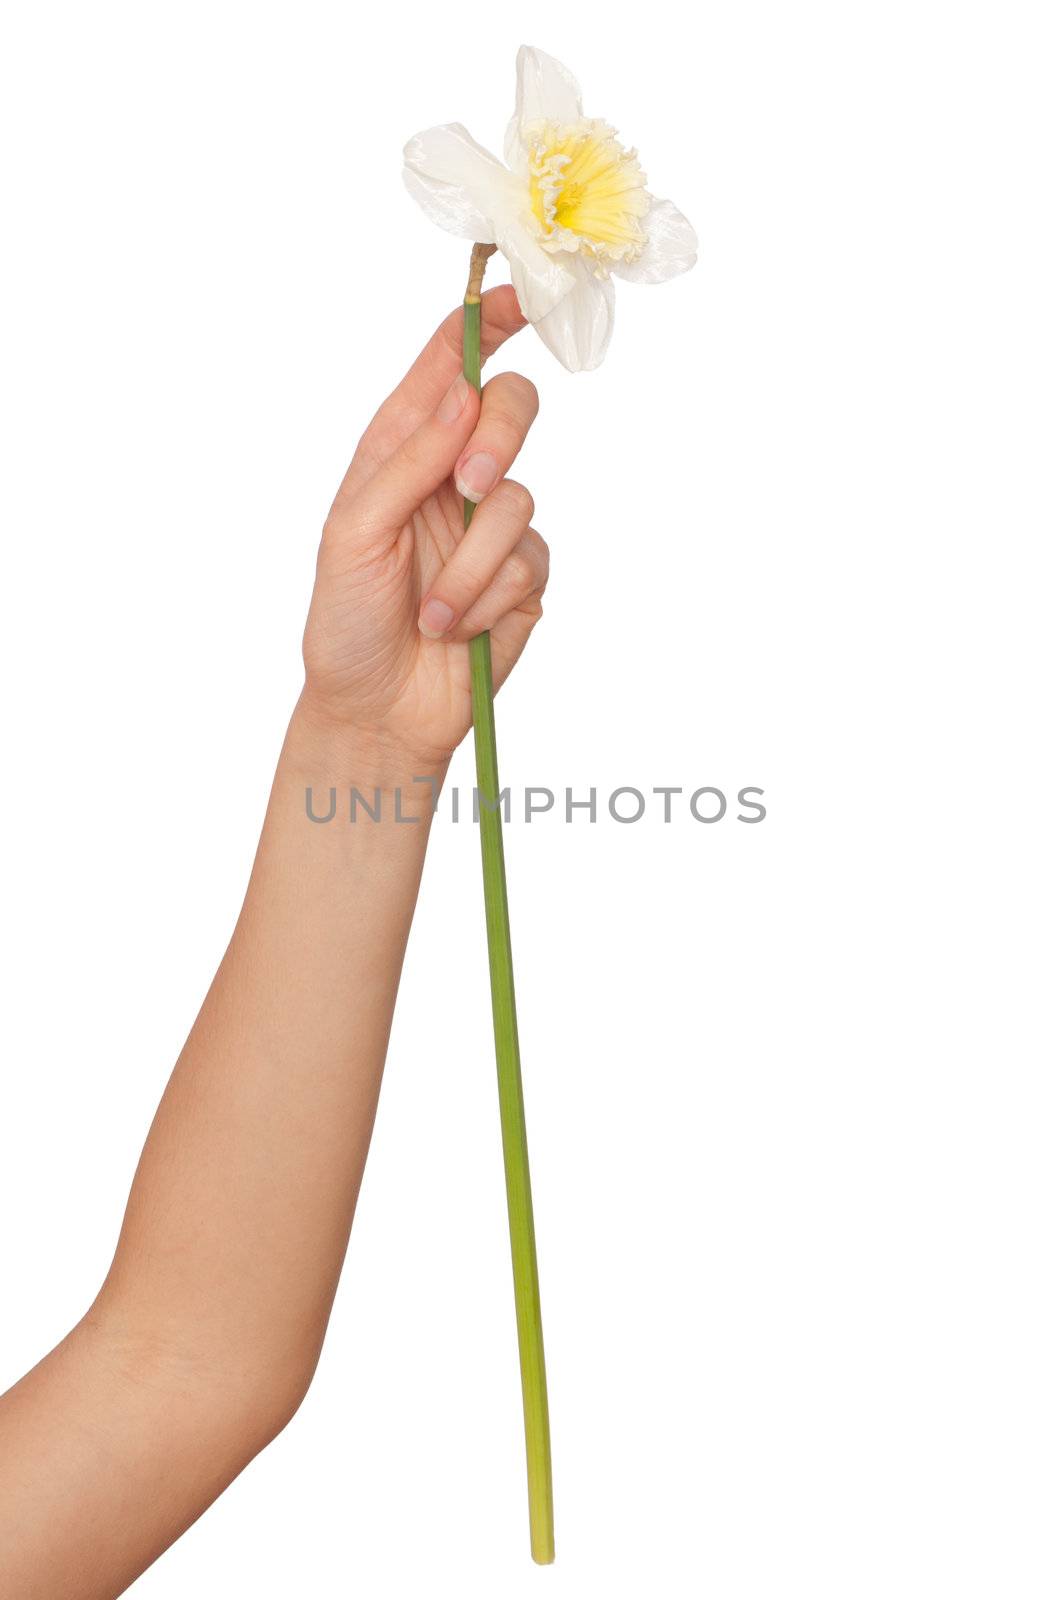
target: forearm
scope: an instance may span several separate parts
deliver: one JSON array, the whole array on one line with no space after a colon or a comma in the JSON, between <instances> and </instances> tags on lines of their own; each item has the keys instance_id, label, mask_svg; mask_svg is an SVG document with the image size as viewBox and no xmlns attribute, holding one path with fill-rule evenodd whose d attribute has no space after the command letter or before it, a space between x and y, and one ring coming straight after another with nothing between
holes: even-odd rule
<instances>
[{"instance_id":1,"label":"forearm","mask_svg":"<svg viewBox=\"0 0 1063 1600\"><path fill-rule=\"evenodd\" d=\"M1 1589L13 1597L115 1594L185 1528L289 1419L313 1373L338 1278L371 1134L396 991L431 821L431 792L407 763L385 749L325 731L300 705L288 730L244 907L228 950L164 1095L140 1160L113 1266L95 1305L79 1328L0 1403ZM381 787L381 821L350 820L347 799L352 783L369 799ZM337 816L326 826L309 821L304 800L310 786L320 807L337 788ZM393 790L400 787L407 822L395 821Z\"/></svg>"},{"instance_id":2,"label":"forearm","mask_svg":"<svg viewBox=\"0 0 1063 1600\"><path fill-rule=\"evenodd\" d=\"M162 1100L136 1176L116 1258L100 1301L100 1312L160 1332L190 1333L210 1351L230 1351L242 1370L263 1370L299 1389L313 1370L341 1264L372 1129L397 987L431 821L431 789L407 759L317 724L300 703L286 738L244 907L227 953ZM369 800L381 789L380 821L361 810L352 824L347 798L352 784ZM336 816L326 825L309 820L304 797L310 787L320 815L331 787L337 791ZM395 787L401 792L403 822L395 816Z\"/></svg>"}]
</instances>

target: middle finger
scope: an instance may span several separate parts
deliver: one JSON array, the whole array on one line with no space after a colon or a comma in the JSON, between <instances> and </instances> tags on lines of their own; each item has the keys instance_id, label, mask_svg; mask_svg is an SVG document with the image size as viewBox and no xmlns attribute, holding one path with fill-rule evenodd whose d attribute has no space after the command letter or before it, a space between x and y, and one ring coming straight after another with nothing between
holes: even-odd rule
<instances>
[{"instance_id":1,"label":"middle finger","mask_svg":"<svg viewBox=\"0 0 1063 1600\"><path fill-rule=\"evenodd\" d=\"M459 493L477 504L504 478L523 444L538 410L539 402L536 387L526 377L508 371L493 378L483 389L478 422L455 467L454 480Z\"/></svg>"}]
</instances>

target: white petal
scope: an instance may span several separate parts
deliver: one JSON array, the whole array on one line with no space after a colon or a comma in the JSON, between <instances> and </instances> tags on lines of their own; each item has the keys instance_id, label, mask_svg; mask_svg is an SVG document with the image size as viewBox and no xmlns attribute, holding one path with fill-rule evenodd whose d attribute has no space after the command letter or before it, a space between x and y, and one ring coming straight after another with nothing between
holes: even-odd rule
<instances>
[{"instance_id":1,"label":"white petal","mask_svg":"<svg viewBox=\"0 0 1063 1600\"><path fill-rule=\"evenodd\" d=\"M697 237L690 223L669 200L653 199L649 210L639 221L648 238L638 258L628 263L617 263L612 269L616 275L629 281L645 283L660 283L690 269L696 263L698 244Z\"/></svg>"},{"instance_id":2,"label":"white petal","mask_svg":"<svg viewBox=\"0 0 1063 1600\"><path fill-rule=\"evenodd\" d=\"M516 222L499 230L497 241L510 266L512 279L521 309L529 322L535 323L550 313L573 289L575 280L569 258L545 251L527 228Z\"/></svg>"},{"instance_id":3,"label":"white petal","mask_svg":"<svg viewBox=\"0 0 1063 1600\"><path fill-rule=\"evenodd\" d=\"M461 124L450 124L428 129L411 139L404 148L404 181L408 190L435 224L454 234L484 243L495 243L497 228L506 224L526 197L522 186L497 158L478 144Z\"/></svg>"},{"instance_id":4,"label":"white petal","mask_svg":"<svg viewBox=\"0 0 1063 1600\"><path fill-rule=\"evenodd\" d=\"M523 162L523 146L519 132L526 124L544 121L570 123L579 120L582 115L581 92L577 81L568 69L559 61L534 47L522 46L518 52L516 108L507 132L505 148L506 158L512 168L521 170Z\"/></svg>"},{"instance_id":5,"label":"white petal","mask_svg":"<svg viewBox=\"0 0 1063 1600\"><path fill-rule=\"evenodd\" d=\"M582 258L570 258L570 268L576 277L573 288L557 306L543 318L534 322L536 332L569 371L589 370L598 366L604 357L613 329L614 291L610 278L600 279Z\"/></svg>"}]
</instances>

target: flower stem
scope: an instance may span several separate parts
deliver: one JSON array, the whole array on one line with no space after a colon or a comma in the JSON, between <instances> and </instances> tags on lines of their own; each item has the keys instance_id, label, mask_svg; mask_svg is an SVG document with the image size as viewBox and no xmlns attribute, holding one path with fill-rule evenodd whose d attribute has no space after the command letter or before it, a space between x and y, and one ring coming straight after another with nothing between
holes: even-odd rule
<instances>
[{"instance_id":1,"label":"flower stem","mask_svg":"<svg viewBox=\"0 0 1063 1600\"><path fill-rule=\"evenodd\" d=\"M469 646L480 833L495 1046L525 1429L531 1547L532 1559L544 1565L554 1560L552 1475L545 1364L529 1163L517 1027L493 705L493 683L490 633L483 632ZM495 246L475 245L464 306L464 377L479 390L481 373L480 324L480 291L486 262ZM467 529L476 507L466 499L463 518Z\"/></svg>"}]
</instances>

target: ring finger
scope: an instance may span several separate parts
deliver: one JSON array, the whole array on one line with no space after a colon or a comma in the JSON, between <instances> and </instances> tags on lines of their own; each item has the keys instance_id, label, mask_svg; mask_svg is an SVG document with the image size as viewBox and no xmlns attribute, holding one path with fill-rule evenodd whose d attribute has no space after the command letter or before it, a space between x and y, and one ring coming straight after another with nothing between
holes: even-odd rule
<instances>
[{"instance_id":1,"label":"ring finger","mask_svg":"<svg viewBox=\"0 0 1063 1600\"><path fill-rule=\"evenodd\" d=\"M539 612L538 606L532 612L532 602L539 602L547 583L549 574L549 552L546 543L536 530L527 528L488 586L453 627L449 636L457 642L472 639L482 632L496 629L502 621L523 608L528 608L527 625L528 631Z\"/></svg>"},{"instance_id":2,"label":"ring finger","mask_svg":"<svg viewBox=\"0 0 1063 1600\"><path fill-rule=\"evenodd\" d=\"M449 633L485 591L528 530L534 507L531 494L521 485L509 479L501 481L479 509L450 559L439 572L421 606L419 624L422 634L431 639L438 639Z\"/></svg>"}]
</instances>

